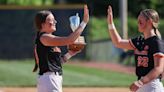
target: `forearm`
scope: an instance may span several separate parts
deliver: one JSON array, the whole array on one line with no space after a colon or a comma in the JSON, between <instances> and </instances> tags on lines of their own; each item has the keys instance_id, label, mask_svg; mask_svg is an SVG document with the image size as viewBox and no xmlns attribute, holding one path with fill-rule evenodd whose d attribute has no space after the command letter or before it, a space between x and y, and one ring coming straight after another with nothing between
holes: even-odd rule
<instances>
[{"instance_id":1,"label":"forearm","mask_svg":"<svg viewBox=\"0 0 164 92\"><path fill-rule=\"evenodd\" d=\"M133 47L130 45L129 40L123 39L121 38L115 27L113 20L112 8L110 5L108 8L108 13L107 18L108 26L109 36L110 36L112 41L116 47L120 48L133 50Z\"/></svg>"},{"instance_id":2,"label":"forearm","mask_svg":"<svg viewBox=\"0 0 164 92\"><path fill-rule=\"evenodd\" d=\"M71 57L75 55L74 53L68 52L62 57L62 62L64 63L68 61Z\"/></svg>"},{"instance_id":3,"label":"forearm","mask_svg":"<svg viewBox=\"0 0 164 92\"><path fill-rule=\"evenodd\" d=\"M141 88L143 85L148 83L155 79L162 73L160 69L158 68L154 68L152 71L145 76L143 77L139 80L134 82L130 87L131 90L135 89L134 88L134 86L138 86L136 87Z\"/></svg>"},{"instance_id":4,"label":"forearm","mask_svg":"<svg viewBox=\"0 0 164 92\"><path fill-rule=\"evenodd\" d=\"M67 42L73 43L81 34L86 26L87 23L83 22L82 22L76 30L76 31L69 35L68 38L69 41Z\"/></svg>"},{"instance_id":5,"label":"forearm","mask_svg":"<svg viewBox=\"0 0 164 92\"><path fill-rule=\"evenodd\" d=\"M147 75L142 78L141 77L141 81L145 84L153 80L154 79L158 78L160 74L162 74L164 70L163 71L164 67L164 61L163 63L164 58L154 57L154 66L155 66Z\"/></svg>"},{"instance_id":6,"label":"forearm","mask_svg":"<svg viewBox=\"0 0 164 92\"><path fill-rule=\"evenodd\" d=\"M146 84L155 79L162 73L162 71L159 67L155 67L152 71L150 71L147 75L142 78L141 77L141 81L144 83L142 84Z\"/></svg>"},{"instance_id":7,"label":"forearm","mask_svg":"<svg viewBox=\"0 0 164 92\"><path fill-rule=\"evenodd\" d=\"M62 58L62 63L66 63L72 56L68 53L66 53Z\"/></svg>"},{"instance_id":8,"label":"forearm","mask_svg":"<svg viewBox=\"0 0 164 92\"><path fill-rule=\"evenodd\" d=\"M108 24L108 29L111 39L114 44L114 45L118 47L119 41L120 43L121 38L115 27L114 23L110 24Z\"/></svg>"}]
</instances>

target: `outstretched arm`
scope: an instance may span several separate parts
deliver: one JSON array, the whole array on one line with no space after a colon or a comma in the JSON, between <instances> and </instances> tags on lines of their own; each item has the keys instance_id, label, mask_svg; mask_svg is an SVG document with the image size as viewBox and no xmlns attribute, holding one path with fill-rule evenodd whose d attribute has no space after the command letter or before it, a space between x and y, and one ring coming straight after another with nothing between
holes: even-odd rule
<instances>
[{"instance_id":1,"label":"outstretched arm","mask_svg":"<svg viewBox=\"0 0 164 92\"><path fill-rule=\"evenodd\" d=\"M68 45L74 43L75 40L80 36L89 20L89 11L87 5L84 5L84 11L83 20L80 25L76 30L76 31L72 33L67 37L60 37L49 34L43 34L40 39L43 44L47 46L59 46Z\"/></svg>"},{"instance_id":2,"label":"outstretched arm","mask_svg":"<svg viewBox=\"0 0 164 92\"><path fill-rule=\"evenodd\" d=\"M133 50L133 47L130 45L129 40L122 39L118 33L115 27L113 20L113 15L112 8L109 4L108 10L107 13L108 11L107 20L108 24L108 28L109 34L111 38L114 45L119 48L128 49Z\"/></svg>"}]
</instances>

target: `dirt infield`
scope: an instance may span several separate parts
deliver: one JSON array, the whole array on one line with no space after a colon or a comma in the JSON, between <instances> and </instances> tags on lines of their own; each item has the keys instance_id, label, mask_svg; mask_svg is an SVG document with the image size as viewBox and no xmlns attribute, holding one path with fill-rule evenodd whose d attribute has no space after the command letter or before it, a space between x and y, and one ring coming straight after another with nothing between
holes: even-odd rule
<instances>
[{"instance_id":1,"label":"dirt infield","mask_svg":"<svg viewBox=\"0 0 164 92\"><path fill-rule=\"evenodd\" d=\"M85 87L80 88L74 87L76 88L71 87L73 88L70 87L68 88L63 88L63 92L130 92L128 88L99 88L95 87L94 89L94 87L90 87L84 88ZM28 88L30 87L26 88L27 87L23 88L0 88L0 92L37 92L36 88Z\"/></svg>"}]
</instances>

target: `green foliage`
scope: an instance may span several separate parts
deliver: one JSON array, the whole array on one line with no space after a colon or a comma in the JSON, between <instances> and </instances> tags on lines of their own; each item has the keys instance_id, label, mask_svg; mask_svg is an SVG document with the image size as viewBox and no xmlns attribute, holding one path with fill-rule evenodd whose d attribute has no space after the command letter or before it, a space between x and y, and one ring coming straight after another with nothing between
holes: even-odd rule
<instances>
[{"instance_id":1,"label":"green foliage","mask_svg":"<svg viewBox=\"0 0 164 92\"><path fill-rule=\"evenodd\" d=\"M144 9L151 8L157 10L159 14L163 19L164 17L164 11L163 13L164 5L164 1L162 0L128 0L128 11L129 15L133 16L134 17L138 16L139 12Z\"/></svg>"},{"instance_id":2,"label":"green foliage","mask_svg":"<svg viewBox=\"0 0 164 92\"><path fill-rule=\"evenodd\" d=\"M5 0L1 0L0 3L1 4L6 4L7 1Z\"/></svg>"},{"instance_id":3,"label":"green foliage","mask_svg":"<svg viewBox=\"0 0 164 92\"><path fill-rule=\"evenodd\" d=\"M110 38L108 32L107 26L106 17L96 18L97 17L92 17L91 20L90 36L91 41L101 40L108 39ZM128 37L131 38L139 35L142 34L138 32L137 18L135 18L129 17L128 20ZM164 30L163 32L164 28L164 20L161 19L160 22L159 26L159 30L162 36L163 38L164 36ZM114 22L118 32L119 32L120 36L122 34L120 30L120 24L119 19L115 19Z\"/></svg>"},{"instance_id":4,"label":"green foliage","mask_svg":"<svg viewBox=\"0 0 164 92\"><path fill-rule=\"evenodd\" d=\"M91 23L90 30L90 37L91 41L101 40L108 39L109 39L108 27L106 18L102 17L100 18L96 17L92 17L90 20L90 25ZM114 20L116 26L118 29L120 24L117 18L116 20Z\"/></svg>"},{"instance_id":5,"label":"green foliage","mask_svg":"<svg viewBox=\"0 0 164 92\"><path fill-rule=\"evenodd\" d=\"M89 0L82 1L76 0L65 0L67 4L68 3L78 3L83 4L81 3L86 3L92 7L91 10L92 10L92 14L95 16L106 16L106 9L107 9L109 4L112 5L114 13L114 16L119 16L119 6L120 1L118 0L93 0L95 1ZM157 10L162 18L164 18L164 11L163 13L164 5L164 0L128 0L128 14L133 17L134 17L138 16L139 12L144 9L149 8L151 8ZM9 5L51 5L56 1L54 0L0 0L0 4Z\"/></svg>"},{"instance_id":6,"label":"green foliage","mask_svg":"<svg viewBox=\"0 0 164 92\"><path fill-rule=\"evenodd\" d=\"M164 20L160 20L159 26L159 30L161 34L163 39L164 39Z\"/></svg>"},{"instance_id":7,"label":"green foliage","mask_svg":"<svg viewBox=\"0 0 164 92\"><path fill-rule=\"evenodd\" d=\"M52 5L53 4L53 0L2 0L1 2L0 0L0 4L13 5L23 5L21 6L34 5L38 6L41 5Z\"/></svg>"},{"instance_id":8,"label":"green foliage","mask_svg":"<svg viewBox=\"0 0 164 92\"><path fill-rule=\"evenodd\" d=\"M90 30L90 36L91 40L98 40L102 38L103 37L105 39L109 38L108 34L107 23L105 19L106 18L98 18L92 17L91 20L90 25L91 23Z\"/></svg>"},{"instance_id":9,"label":"green foliage","mask_svg":"<svg viewBox=\"0 0 164 92\"><path fill-rule=\"evenodd\" d=\"M138 31L137 19L133 18L128 18L128 36L129 38L134 37L140 34Z\"/></svg>"}]
</instances>

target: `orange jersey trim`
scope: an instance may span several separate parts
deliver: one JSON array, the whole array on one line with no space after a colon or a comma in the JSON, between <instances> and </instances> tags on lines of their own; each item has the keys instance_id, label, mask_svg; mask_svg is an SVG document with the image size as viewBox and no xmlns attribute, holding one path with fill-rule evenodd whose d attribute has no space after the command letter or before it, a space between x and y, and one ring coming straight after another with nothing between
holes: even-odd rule
<instances>
[{"instance_id":1,"label":"orange jersey trim","mask_svg":"<svg viewBox=\"0 0 164 92\"><path fill-rule=\"evenodd\" d=\"M136 48L132 42L130 38L129 42L131 46L135 49L136 49Z\"/></svg>"},{"instance_id":2,"label":"orange jersey trim","mask_svg":"<svg viewBox=\"0 0 164 92\"><path fill-rule=\"evenodd\" d=\"M160 57L160 58L164 57L164 54L160 52L158 53L153 54L154 57Z\"/></svg>"}]
</instances>

